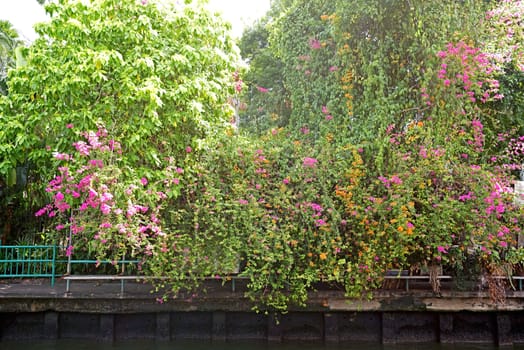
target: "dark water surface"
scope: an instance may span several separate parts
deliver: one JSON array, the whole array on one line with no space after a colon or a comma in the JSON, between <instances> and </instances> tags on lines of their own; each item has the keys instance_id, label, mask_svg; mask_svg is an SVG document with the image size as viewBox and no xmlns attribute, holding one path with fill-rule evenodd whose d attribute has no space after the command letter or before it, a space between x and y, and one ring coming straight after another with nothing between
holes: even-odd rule
<instances>
[{"instance_id":1,"label":"dark water surface","mask_svg":"<svg viewBox=\"0 0 524 350\"><path fill-rule=\"evenodd\" d=\"M487 345L477 345L465 344L461 345L419 344L391 345L369 344L355 344L329 345L309 343L276 344L272 343L257 342L228 342L222 343L199 341L190 342L184 341L163 342L147 341L131 341L110 343L104 342L94 342L82 340L59 340L55 341L38 341L30 342L26 341L8 342L0 342L0 349L3 350L420 350L494 350L498 347ZM517 349L524 350L524 347L519 346L511 349Z\"/></svg>"}]
</instances>

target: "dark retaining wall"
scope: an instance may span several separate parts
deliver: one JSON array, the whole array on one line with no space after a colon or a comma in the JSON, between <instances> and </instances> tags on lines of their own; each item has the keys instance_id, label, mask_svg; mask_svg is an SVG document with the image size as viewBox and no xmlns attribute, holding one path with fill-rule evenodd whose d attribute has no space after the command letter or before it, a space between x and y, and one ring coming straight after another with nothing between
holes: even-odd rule
<instances>
[{"instance_id":1,"label":"dark retaining wall","mask_svg":"<svg viewBox=\"0 0 524 350\"><path fill-rule=\"evenodd\" d=\"M480 343L494 345L524 344L524 290L508 291L504 303L495 303L490 300L488 292L479 288L475 291L444 290L438 295L423 289L392 288L376 291L371 300L345 298L343 291L328 288L311 291L306 307L293 307L285 315L259 314L251 311L254 305L244 294L246 287L240 279L233 289L232 282L206 281L203 291L182 293L160 304L157 300L163 293L151 293L151 286L143 283L126 283L123 295L120 283L74 282L67 294L64 281L59 280L53 287L46 281L23 280L0 284L0 349L2 341L41 339L93 339L107 341L133 339L226 341L256 340L282 342L299 340L332 343L368 342L373 343Z\"/></svg>"},{"instance_id":2,"label":"dark retaining wall","mask_svg":"<svg viewBox=\"0 0 524 350\"><path fill-rule=\"evenodd\" d=\"M416 312L292 312L280 316L259 314L252 312L209 311L129 313L102 314L90 313L45 311L41 312L0 313L0 341L48 339L93 339L107 341L135 339L178 340L196 339L218 341L265 340L277 342L295 340L332 343L359 342L384 343L481 343L499 345L508 345L524 343L524 312Z\"/></svg>"}]
</instances>

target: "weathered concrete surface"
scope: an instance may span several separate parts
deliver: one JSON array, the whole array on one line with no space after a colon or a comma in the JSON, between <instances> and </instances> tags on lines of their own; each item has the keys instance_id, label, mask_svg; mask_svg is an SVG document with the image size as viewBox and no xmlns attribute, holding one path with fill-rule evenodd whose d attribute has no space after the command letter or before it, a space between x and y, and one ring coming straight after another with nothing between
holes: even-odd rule
<instances>
[{"instance_id":1,"label":"weathered concrete surface","mask_svg":"<svg viewBox=\"0 0 524 350\"><path fill-rule=\"evenodd\" d=\"M176 298L172 298L162 304L156 300L162 296L162 292L152 293L151 285L140 282L126 282L124 294L120 294L120 282L71 282L70 294L66 294L65 281L58 281L52 288L48 280L1 280L0 285L0 312L36 312L43 311L101 313L130 313L188 311L225 311L230 312L251 311L254 305L244 294L245 286L237 281L234 292L229 282L223 284L221 280L205 282L206 292L192 292L182 293ZM307 308L298 307L290 308L294 311L320 312L409 311L457 312L464 311L481 312L520 311L524 310L524 291L509 291L504 305L493 303L486 292L468 292L444 291L438 296L427 290L414 290L409 291L399 290L376 291L372 300L346 298L342 291L326 290L318 290L310 293Z\"/></svg>"},{"instance_id":2,"label":"weathered concrete surface","mask_svg":"<svg viewBox=\"0 0 524 350\"><path fill-rule=\"evenodd\" d=\"M439 297L427 290L383 290L376 293L373 300L346 299L340 290L323 289L311 293L307 307L294 307L285 315L256 313L252 311L253 303L244 296L245 284L237 283L233 291L229 282L222 286L222 281L205 281L206 293L183 293L177 298L160 303L156 300L162 293L151 293L151 286L143 283L126 282L125 293L121 296L119 282L75 282L71 284L71 293L66 294L64 280L51 287L48 280L16 281L0 281L0 341L27 339L94 339L106 341L133 339L157 339L161 340L196 339L222 342L232 340L290 341L298 340L336 343L355 342L394 343L457 343L468 342L501 345L524 344L524 292L509 292L505 304L498 305L491 302L486 292L467 292L443 291Z\"/></svg>"}]
</instances>

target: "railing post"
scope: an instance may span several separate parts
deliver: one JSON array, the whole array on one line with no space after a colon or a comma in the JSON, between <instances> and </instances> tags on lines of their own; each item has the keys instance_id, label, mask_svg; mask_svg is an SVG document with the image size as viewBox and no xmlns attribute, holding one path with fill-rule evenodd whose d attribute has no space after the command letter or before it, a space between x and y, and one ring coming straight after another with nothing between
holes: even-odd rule
<instances>
[{"instance_id":1,"label":"railing post","mask_svg":"<svg viewBox=\"0 0 524 350\"><path fill-rule=\"evenodd\" d=\"M56 264L56 251L57 247L58 246L54 245L52 247L52 261L51 270L52 268L51 275L52 273L51 282L51 286L54 287L55 282Z\"/></svg>"},{"instance_id":2,"label":"railing post","mask_svg":"<svg viewBox=\"0 0 524 350\"><path fill-rule=\"evenodd\" d=\"M71 274L71 264L72 256L71 258L72 252L73 251L69 251L67 262L66 273L68 276ZM68 242L68 246L66 248L66 252L70 245L71 247L72 245L72 233L71 224L69 228ZM70 281L68 278L66 281L66 294L70 293ZM72 214L71 217L72 219Z\"/></svg>"}]
</instances>

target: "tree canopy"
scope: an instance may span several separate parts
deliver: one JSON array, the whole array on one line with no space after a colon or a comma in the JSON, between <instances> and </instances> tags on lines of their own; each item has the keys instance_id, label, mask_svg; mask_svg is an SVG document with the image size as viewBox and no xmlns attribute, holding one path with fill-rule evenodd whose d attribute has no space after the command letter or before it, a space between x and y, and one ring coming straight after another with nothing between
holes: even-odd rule
<instances>
[{"instance_id":1,"label":"tree canopy","mask_svg":"<svg viewBox=\"0 0 524 350\"><path fill-rule=\"evenodd\" d=\"M183 157L185 147L194 146L220 124L228 121L231 113L226 101L231 91L223 88L229 84L238 58L225 24L196 5L183 5L176 2L132 1L105 0L86 3L77 1L60 1L45 5L52 21L36 26L39 37L31 46L27 54L27 64L14 71L8 83L12 93L0 101L2 123L5 127L0 134L1 154L0 173L5 175L9 168L29 161L42 172L48 164L49 158L46 147L59 152L74 141L63 132L68 124L82 130L95 128L99 124L104 124L116 138L127 139L125 152L130 164L156 170L161 164L164 153Z\"/></svg>"},{"instance_id":2,"label":"tree canopy","mask_svg":"<svg viewBox=\"0 0 524 350\"><path fill-rule=\"evenodd\" d=\"M18 33L12 26L10 22L4 20L0 20L0 94L5 95L7 94L7 74L8 70L14 67L16 59L15 56L15 50L17 46L21 44Z\"/></svg>"}]
</instances>

